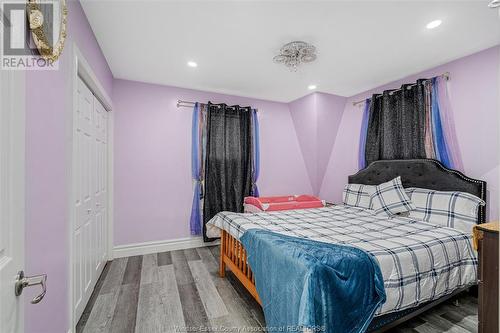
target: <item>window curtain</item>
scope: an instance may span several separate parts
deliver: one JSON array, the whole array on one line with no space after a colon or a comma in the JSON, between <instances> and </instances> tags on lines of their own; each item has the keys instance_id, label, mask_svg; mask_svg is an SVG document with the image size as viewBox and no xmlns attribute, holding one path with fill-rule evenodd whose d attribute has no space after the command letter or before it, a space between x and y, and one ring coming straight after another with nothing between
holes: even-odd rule
<instances>
[{"instance_id":1,"label":"window curtain","mask_svg":"<svg viewBox=\"0 0 500 333\"><path fill-rule=\"evenodd\" d=\"M446 79L440 76L428 80L424 79L419 80L414 84L403 84L400 89L385 91L381 94L374 94L365 107L369 109L366 131L364 162L360 153L359 166L363 167L376 160L391 159L397 159L430 158L439 160L447 167L462 170L462 165L457 143L452 114L447 96L446 85ZM361 131L365 131L363 125ZM363 134L359 139L363 140Z\"/></svg>"},{"instance_id":2,"label":"window curtain","mask_svg":"<svg viewBox=\"0 0 500 333\"><path fill-rule=\"evenodd\" d=\"M359 169L362 169L366 167L365 150L366 146L366 142L368 123L371 99L367 99L365 102L362 120L361 126L360 137L359 149L358 156L359 156L358 161L358 165Z\"/></svg>"},{"instance_id":3,"label":"window curtain","mask_svg":"<svg viewBox=\"0 0 500 333\"><path fill-rule=\"evenodd\" d=\"M464 171L462 159L458 144L458 139L457 139L454 119L448 94L447 80L444 76L439 76L434 78L430 81L431 87L431 111L435 119L434 124L432 137L437 137L434 148L435 154L435 158L441 161L446 166L453 169Z\"/></svg>"},{"instance_id":4,"label":"window curtain","mask_svg":"<svg viewBox=\"0 0 500 333\"><path fill-rule=\"evenodd\" d=\"M260 171L260 153L259 130L259 125L257 111L256 109L252 109L252 117L253 139L253 159L252 182L252 196L257 197L259 196L259 192L257 184L258 179Z\"/></svg>"},{"instance_id":5,"label":"window curtain","mask_svg":"<svg viewBox=\"0 0 500 333\"><path fill-rule=\"evenodd\" d=\"M253 181L258 175L253 170L253 150L254 135L252 129L253 112L251 108L244 108L237 106L228 106L224 104L215 105L208 103L206 113L206 149L204 179L203 214L203 236L205 241L215 240L206 236L206 223L220 211L243 212L243 198L251 194Z\"/></svg>"},{"instance_id":6,"label":"window curtain","mask_svg":"<svg viewBox=\"0 0 500 333\"><path fill-rule=\"evenodd\" d=\"M204 137L204 130L205 123L206 107L199 103L195 103L192 116L192 138L191 161L191 170L194 187L193 199L190 220L190 229L191 235L201 235L202 228L201 209L203 194L203 186L202 182L203 176L203 163L204 159L203 156L205 152Z\"/></svg>"}]
</instances>

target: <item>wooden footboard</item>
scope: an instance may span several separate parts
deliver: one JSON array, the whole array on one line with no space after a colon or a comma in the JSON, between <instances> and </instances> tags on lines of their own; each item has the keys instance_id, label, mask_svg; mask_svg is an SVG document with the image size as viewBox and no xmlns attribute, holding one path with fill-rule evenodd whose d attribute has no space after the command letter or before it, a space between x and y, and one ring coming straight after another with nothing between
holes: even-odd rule
<instances>
[{"instance_id":1,"label":"wooden footboard","mask_svg":"<svg viewBox=\"0 0 500 333\"><path fill-rule=\"evenodd\" d=\"M233 237L226 231L222 230L221 232L220 251L220 267L219 274L221 277L225 277L225 269L226 265L249 292L260 305L261 301L256 290L254 276L247 262L246 252L242 244L237 239Z\"/></svg>"}]
</instances>

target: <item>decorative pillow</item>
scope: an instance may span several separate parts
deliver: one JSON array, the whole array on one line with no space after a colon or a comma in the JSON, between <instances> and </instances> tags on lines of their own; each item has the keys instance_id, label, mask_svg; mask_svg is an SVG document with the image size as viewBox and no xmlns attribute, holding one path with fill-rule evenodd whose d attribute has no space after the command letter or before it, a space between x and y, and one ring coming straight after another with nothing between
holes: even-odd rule
<instances>
[{"instance_id":1,"label":"decorative pillow","mask_svg":"<svg viewBox=\"0 0 500 333\"><path fill-rule=\"evenodd\" d=\"M440 191L418 188L407 188L406 192L416 206L415 210L410 212L410 218L412 218L444 226L455 228L469 234L472 232L472 227L478 222L478 210L480 206L485 205L485 202L480 198L466 192L448 191Z\"/></svg>"},{"instance_id":2,"label":"decorative pillow","mask_svg":"<svg viewBox=\"0 0 500 333\"><path fill-rule=\"evenodd\" d=\"M346 184L343 191L343 202L345 205L357 207L361 208L370 209L371 203L371 195L375 190L375 186L370 185L356 184Z\"/></svg>"},{"instance_id":3,"label":"decorative pillow","mask_svg":"<svg viewBox=\"0 0 500 333\"><path fill-rule=\"evenodd\" d=\"M372 204L372 209L374 209L376 214L384 213L391 216L401 213L404 213L413 210L415 207L406 193L401 181L399 176L388 182L376 186L375 191L371 196Z\"/></svg>"}]
</instances>

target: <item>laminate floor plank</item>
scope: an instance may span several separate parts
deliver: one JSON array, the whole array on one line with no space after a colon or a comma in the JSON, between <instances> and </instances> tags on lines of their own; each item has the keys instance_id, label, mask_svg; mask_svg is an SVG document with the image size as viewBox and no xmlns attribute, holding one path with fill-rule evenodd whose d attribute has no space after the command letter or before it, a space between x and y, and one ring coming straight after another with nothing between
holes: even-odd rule
<instances>
[{"instance_id":1,"label":"laminate floor plank","mask_svg":"<svg viewBox=\"0 0 500 333\"><path fill-rule=\"evenodd\" d=\"M135 329L140 285L138 279L137 283L122 284L119 289L118 297L116 307L113 315L113 319L111 323L110 333L134 333Z\"/></svg>"},{"instance_id":2,"label":"laminate floor plank","mask_svg":"<svg viewBox=\"0 0 500 333\"><path fill-rule=\"evenodd\" d=\"M265 319L263 311L259 303L251 296L243 285L239 281L232 272L226 271L226 278L230 283L244 302L246 306L252 314L253 318L262 326L265 326Z\"/></svg>"},{"instance_id":3,"label":"laminate floor plank","mask_svg":"<svg viewBox=\"0 0 500 333\"><path fill-rule=\"evenodd\" d=\"M123 278L122 285L131 284L137 285L140 284L140 280L142 267L143 256L132 256L134 257L129 257Z\"/></svg>"},{"instance_id":4,"label":"laminate floor plank","mask_svg":"<svg viewBox=\"0 0 500 333\"><path fill-rule=\"evenodd\" d=\"M142 333L146 332L155 333L163 333L163 329L161 324L160 299L158 292L158 285L154 283L147 284L141 284L139 292L138 301L135 329L135 333Z\"/></svg>"},{"instance_id":5,"label":"laminate floor plank","mask_svg":"<svg viewBox=\"0 0 500 333\"><path fill-rule=\"evenodd\" d=\"M167 265L171 265L172 263L171 252L163 252L157 254L157 264L160 266Z\"/></svg>"},{"instance_id":6,"label":"laminate floor plank","mask_svg":"<svg viewBox=\"0 0 500 333\"><path fill-rule=\"evenodd\" d=\"M219 277L218 274L218 263L215 259L210 248L206 247L202 247L196 249L200 258L207 269L208 273L213 276Z\"/></svg>"},{"instance_id":7,"label":"laminate floor plank","mask_svg":"<svg viewBox=\"0 0 500 333\"><path fill-rule=\"evenodd\" d=\"M109 270L105 278L101 289L99 293L104 294L110 292L114 292L114 290L122 284L124 273L128 262L128 258L119 258L113 260L110 264Z\"/></svg>"},{"instance_id":8,"label":"laminate floor plank","mask_svg":"<svg viewBox=\"0 0 500 333\"><path fill-rule=\"evenodd\" d=\"M261 308L258 309L258 314L254 314L237 292L226 278L220 278L219 275L218 263L210 249L206 248L198 248L197 250L202 261L211 277L218 292L225 304L229 312L228 318L224 318L225 325L231 324L231 326L238 327L264 327L265 325L264 317ZM218 323L218 325L222 325L222 323Z\"/></svg>"},{"instance_id":9,"label":"laminate floor plank","mask_svg":"<svg viewBox=\"0 0 500 333\"><path fill-rule=\"evenodd\" d=\"M93 292L90 298L78 323L76 329L78 333L83 331L87 321L89 318L92 310L94 306L103 284L109 271L111 264L111 262L106 263L100 276L97 282Z\"/></svg>"},{"instance_id":10,"label":"laminate floor plank","mask_svg":"<svg viewBox=\"0 0 500 333\"><path fill-rule=\"evenodd\" d=\"M417 331L413 328L405 327L401 327L403 328L396 328L392 330L395 333L416 333L419 331Z\"/></svg>"},{"instance_id":11,"label":"laminate floor plank","mask_svg":"<svg viewBox=\"0 0 500 333\"><path fill-rule=\"evenodd\" d=\"M477 332L478 328L477 325L478 319L476 315L469 315L467 312L463 311L461 307L457 306L449 305L445 305L444 307L447 311L443 314L441 316L449 321L454 323L454 325L457 325L471 332Z\"/></svg>"},{"instance_id":12,"label":"laminate floor plank","mask_svg":"<svg viewBox=\"0 0 500 333\"><path fill-rule=\"evenodd\" d=\"M183 250L171 251L172 262L175 278L181 302L186 329L190 330L197 327L209 327L209 320L202 301L198 292L195 281L193 277L184 252Z\"/></svg>"},{"instance_id":13,"label":"laminate floor plank","mask_svg":"<svg viewBox=\"0 0 500 333\"><path fill-rule=\"evenodd\" d=\"M478 305L478 298L476 297L469 297L462 300L465 301L467 303L473 304L474 305Z\"/></svg>"},{"instance_id":14,"label":"laminate floor plank","mask_svg":"<svg viewBox=\"0 0 500 333\"><path fill-rule=\"evenodd\" d=\"M174 267L175 274L178 287L179 286L190 284L188 285L194 284L194 280L191 273L186 257L183 250L171 251L172 263Z\"/></svg>"},{"instance_id":15,"label":"laminate floor plank","mask_svg":"<svg viewBox=\"0 0 500 333\"><path fill-rule=\"evenodd\" d=\"M111 327L111 323L112 323L120 289L120 287L116 287L114 291L103 294L99 294L94 305L91 313L83 330L79 330L77 326L77 333L81 332L86 333L105 333L110 332Z\"/></svg>"},{"instance_id":16,"label":"laminate floor plank","mask_svg":"<svg viewBox=\"0 0 500 333\"><path fill-rule=\"evenodd\" d=\"M405 323L405 326L410 328L414 328L425 323L425 322L421 317L417 317Z\"/></svg>"},{"instance_id":17,"label":"laminate floor plank","mask_svg":"<svg viewBox=\"0 0 500 333\"><path fill-rule=\"evenodd\" d=\"M187 261L191 261L200 260L200 258L195 248L191 248L193 249L188 249L184 250L184 253Z\"/></svg>"},{"instance_id":18,"label":"laminate floor plank","mask_svg":"<svg viewBox=\"0 0 500 333\"><path fill-rule=\"evenodd\" d=\"M414 328L418 333L442 333L443 331L431 324L427 322L425 322L425 323Z\"/></svg>"},{"instance_id":19,"label":"laminate floor plank","mask_svg":"<svg viewBox=\"0 0 500 333\"><path fill-rule=\"evenodd\" d=\"M158 263L157 256L158 255L154 254L143 255L143 259L141 271L141 275L140 284L143 285L154 283L158 281Z\"/></svg>"},{"instance_id":20,"label":"laminate floor plank","mask_svg":"<svg viewBox=\"0 0 500 333\"><path fill-rule=\"evenodd\" d=\"M468 312L469 313L474 315L478 315L478 311L477 298L475 303L473 300L475 298L471 297L467 297L469 298L463 298L465 299L459 301L459 305L461 309Z\"/></svg>"},{"instance_id":21,"label":"laminate floor plank","mask_svg":"<svg viewBox=\"0 0 500 333\"><path fill-rule=\"evenodd\" d=\"M181 301L184 319L187 330L191 330L197 327L209 327L210 323L202 302L197 290L196 286L194 282L190 283L178 285L179 294Z\"/></svg>"},{"instance_id":22,"label":"laminate floor plank","mask_svg":"<svg viewBox=\"0 0 500 333\"><path fill-rule=\"evenodd\" d=\"M433 325L441 329L442 332L459 333L469 333L469 331L457 325L440 316L433 313L425 313L427 314L423 314L422 318Z\"/></svg>"},{"instance_id":23,"label":"laminate floor plank","mask_svg":"<svg viewBox=\"0 0 500 333\"><path fill-rule=\"evenodd\" d=\"M188 263L192 273L201 300L205 308L208 318L212 319L229 315L225 305L218 292L208 272L206 267L201 260L195 260Z\"/></svg>"},{"instance_id":24,"label":"laminate floor plank","mask_svg":"<svg viewBox=\"0 0 500 333\"><path fill-rule=\"evenodd\" d=\"M160 304L158 314L160 317L160 321L163 332L178 332L185 328L186 324L184 319L183 308L181 301L179 292L176 281L174 269L173 265L166 265L158 268L159 282L159 287L158 291Z\"/></svg>"},{"instance_id":25,"label":"laminate floor plank","mask_svg":"<svg viewBox=\"0 0 500 333\"><path fill-rule=\"evenodd\" d=\"M215 257L217 261L220 259L220 246L209 246L211 247L207 247L212 253L214 257Z\"/></svg>"},{"instance_id":26,"label":"laminate floor plank","mask_svg":"<svg viewBox=\"0 0 500 333\"><path fill-rule=\"evenodd\" d=\"M207 331L211 327L213 332L261 331L265 324L263 312L260 306L228 269L225 278L220 278L218 274L219 256L219 245L201 248L166 252L149 255L115 259L106 265L83 314L78 323L76 333L107 333L111 332L128 333L155 333L194 332ZM387 332L410 333L433 333L448 332L452 333L477 332L477 298L466 294L459 295L458 307L451 300L418 316Z\"/></svg>"}]
</instances>

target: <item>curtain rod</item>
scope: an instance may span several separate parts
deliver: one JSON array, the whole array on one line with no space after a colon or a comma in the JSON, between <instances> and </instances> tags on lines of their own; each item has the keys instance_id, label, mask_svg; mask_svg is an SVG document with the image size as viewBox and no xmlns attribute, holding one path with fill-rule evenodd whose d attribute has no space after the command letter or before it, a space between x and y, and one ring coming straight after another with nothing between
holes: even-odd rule
<instances>
[{"instance_id":1,"label":"curtain rod","mask_svg":"<svg viewBox=\"0 0 500 333\"><path fill-rule=\"evenodd\" d=\"M449 81L450 77L450 73L448 72L446 72L436 76L437 77L442 77ZM354 107L358 105L366 102L366 99L364 100L357 101L352 103ZM399 91L402 89L400 88L398 89L391 90L390 94L392 95L394 92ZM408 85L408 89L409 88L416 85L416 84L417 83ZM381 96L384 96L382 95L378 95L377 98ZM432 79L428 79L424 81L428 81Z\"/></svg>"},{"instance_id":2,"label":"curtain rod","mask_svg":"<svg viewBox=\"0 0 500 333\"><path fill-rule=\"evenodd\" d=\"M184 107L192 107L194 106L196 102L180 100L178 100L177 103L177 108ZM220 105L225 103L210 103L213 105ZM253 109L249 106L247 107L242 107L245 108L249 108ZM257 112L258 112L257 108L256 111Z\"/></svg>"}]
</instances>

